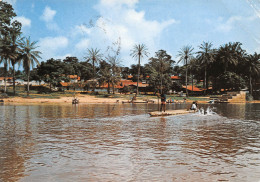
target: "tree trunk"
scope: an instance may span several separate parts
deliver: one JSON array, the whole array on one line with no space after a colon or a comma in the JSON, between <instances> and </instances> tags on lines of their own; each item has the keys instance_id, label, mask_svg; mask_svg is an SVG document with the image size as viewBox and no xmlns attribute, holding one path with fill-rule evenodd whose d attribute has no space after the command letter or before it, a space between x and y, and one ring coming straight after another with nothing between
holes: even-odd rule
<instances>
[{"instance_id":1,"label":"tree trunk","mask_svg":"<svg viewBox=\"0 0 260 182\"><path fill-rule=\"evenodd\" d=\"M249 76L249 80L250 94L252 95L253 94L252 81L251 72L250 72Z\"/></svg>"},{"instance_id":2,"label":"tree trunk","mask_svg":"<svg viewBox=\"0 0 260 182\"><path fill-rule=\"evenodd\" d=\"M138 61L138 73L137 86L137 96L139 93L139 83L140 69L140 56L139 54Z\"/></svg>"},{"instance_id":3,"label":"tree trunk","mask_svg":"<svg viewBox=\"0 0 260 182\"><path fill-rule=\"evenodd\" d=\"M4 93L8 92L7 91L6 79L6 75L4 78Z\"/></svg>"},{"instance_id":4,"label":"tree trunk","mask_svg":"<svg viewBox=\"0 0 260 182\"><path fill-rule=\"evenodd\" d=\"M108 86L107 91L109 95L110 93L110 81L108 82Z\"/></svg>"},{"instance_id":5,"label":"tree trunk","mask_svg":"<svg viewBox=\"0 0 260 182\"><path fill-rule=\"evenodd\" d=\"M14 97L16 94L15 81L15 72L14 63L13 66L13 91Z\"/></svg>"},{"instance_id":6,"label":"tree trunk","mask_svg":"<svg viewBox=\"0 0 260 182\"><path fill-rule=\"evenodd\" d=\"M192 95L193 93L193 73L192 75Z\"/></svg>"},{"instance_id":7,"label":"tree trunk","mask_svg":"<svg viewBox=\"0 0 260 182\"><path fill-rule=\"evenodd\" d=\"M160 60L160 73L159 71L160 75L160 92L162 95L162 62Z\"/></svg>"},{"instance_id":8,"label":"tree trunk","mask_svg":"<svg viewBox=\"0 0 260 182\"><path fill-rule=\"evenodd\" d=\"M7 66L8 65L4 64L4 93L8 92L7 91L7 85L6 81L7 75Z\"/></svg>"},{"instance_id":9,"label":"tree trunk","mask_svg":"<svg viewBox=\"0 0 260 182\"><path fill-rule=\"evenodd\" d=\"M95 82L95 60L93 58L93 82ZM92 90L94 93L96 85L96 84L91 85L93 86Z\"/></svg>"},{"instance_id":10,"label":"tree trunk","mask_svg":"<svg viewBox=\"0 0 260 182\"><path fill-rule=\"evenodd\" d=\"M113 94L115 94L114 83L112 81L112 88Z\"/></svg>"},{"instance_id":11,"label":"tree trunk","mask_svg":"<svg viewBox=\"0 0 260 182\"><path fill-rule=\"evenodd\" d=\"M205 91L204 89L204 95L206 95L207 89L207 69L206 71L207 68L205 66L205 70L204 81L204 87Z\"/></svg>"},{"instance_id":12,"label":"tree trunk","mask_svg":"<svg viewBox=\"0 0 260 182\"><path fill-rule=\"evenodd\" d=\"M28 70L27 80L28 78L27 85L27 96L29 96L29 78L30 74Z\"/></svg>"},{"instance_id":13,"label":"tree trunk","mask_svg":"<svg viewBox=\"0 0 260 182\"><path fill-rule=\"evenodd\" d=\"M186 58L186 82L185 80L186 84L185 82L186 86L186 97L188 97L188 91L187 87L188 77L187 78L188 73L187 60Z\"/></svg>"}]
</instances>

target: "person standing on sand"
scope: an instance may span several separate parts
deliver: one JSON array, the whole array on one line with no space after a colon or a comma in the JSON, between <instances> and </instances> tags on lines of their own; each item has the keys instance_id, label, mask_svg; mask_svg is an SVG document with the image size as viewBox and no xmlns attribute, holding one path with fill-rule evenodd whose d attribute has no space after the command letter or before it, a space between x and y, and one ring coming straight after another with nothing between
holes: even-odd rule
<instances>
[{"instance_id":1,"label":"person standing on sand","mask_svg":"<svg viewBox=\"0 0 260 182\"><path fill-rule=\"evenodd\" d=\"M164 90L160 96L161 98L161 107L160 111L164 110L165 113L166 107L166 93L165 95Z\"/></svg>"}]
</instances>

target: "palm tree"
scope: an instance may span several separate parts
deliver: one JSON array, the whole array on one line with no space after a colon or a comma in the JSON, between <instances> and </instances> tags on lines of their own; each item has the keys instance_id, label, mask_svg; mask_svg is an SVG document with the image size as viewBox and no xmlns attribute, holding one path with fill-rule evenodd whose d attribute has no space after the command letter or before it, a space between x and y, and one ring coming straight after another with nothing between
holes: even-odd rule
<instances>
[{"instance_id":1,"label":"palm tree","mask_svg":"<svg viewBox=\"0 0 260 182\"><path fill-rule=\"evenodd\" d=\"M236 43L231 43L225 44L225 45L220 47L217 53L217 58L219 59L220 63L224 65L224 71L226 72L229 67L232 66L237 66L239 59L240 59L244 56L245 52L241 47L242 44L238 42L234 42Z\"/></svg>"},{"instance_id":2,"label":"palm tree","mask_svg":"<svg viewBox=\"0 0 260 182\"><path fill-rule=\"evenodd\" d=\"M1 38L1 46L0 50L1 48L0 55L0 64L3 64L4 66L4 92L5 94L7 90L6 79L8 71L7 72L8 65L9 61L8 63L8 58L10 50L10 47L8 43L8 39L6 35L5 34L4 38Z\"/></svg>"},{"instance_id":3,"label":"palm tree","mask_svg":"<svg viewBox=\"0 0 260 182\"><path fill-rule=\"evenodd\" d=\"M213 61L214 59L214 50L212 48L212 43L207 42L203 42L199 47L200 51L196 52L198 53L198 55L197 57L202 68L203 66L204 68L204 79L203 86L207 91L208 87L207 71L209 63Z\"/></svg>"},{"instance_id":4,"label":"palm tree","mask_svg":"<svg viewBox=\"0 0 260 182\"><path fill-rule=\"evenodd\" d=\"M115 55L116 56L108 56L107 59L111 66L111 80L113 92L114 95L115 93L115 89L114 89L116 84L120 81L121 78L120 73L121 75L120 62L121 62L119 58Z\"/></svg>"},{"instance_id":5,"label":"palm tree","mask_svg":"<svg viewBox=\"0 0 260 182\"><path fill-rule=\"evenodd\" d=\"M192 52L193 50L192 46L188 45L186 46L185 46L182 48L181 49L178 53L179 60L178 63L181 62L183 62L186 68L185 82L186 86L186 94L188 98L187 82L188 74L188 66L187 66L189 62L193 57L193 54L195 53Z\"/></svg>"},{"instance_id":6,"label":"palm tree","mask_svg":"<svg viewBox=\"0 0 260 182\"><path fill-rule=\"evenodd\" d=\"M102 60L102 56L104 55L101 54L99 49L95 49L91 48L92 49L87 49L87 56L84 58L88 61L92 61L93 75L93 79L97 78L96 77L95 68L95 64L100 62ZM95 85L93 88L93 92L95 89Z\"/></svg>"},{"instance_id":7,"label":"palm tree","mask_svg":"<svg viewBox=\"0 0 260 182\"><path fill-rule=\"evenodd\" d=\"M16 94L15 87L15 64L19 62L19 51L18 44L19 40L18 39L21 33L20 31L21 29L21 23L15 20L12 24L12 28L10 32L11 47L9 57L9 59L11 63L13 70L12 68L13 74L13 92L14 96Z\"/></svg>"},{"instance_id":8,"label":"palm tree","mask_svg":"<svg viewBox=\"0 0 260 182\"><path fill-rule=\"evenodd\" d=\"M139 88L138 90L139 85L140 69L140 64L141 58L145 57L143 56L147 56L149 55L148 50L146 46L147 45L141 44L136 45L138 44L136 44L131 51L130 57L131 55L134 58L138 58L138 72L137 87L137 96L139 93Z\"/></svg>"},{"instance_id":9,"label":"palm tree","mask_svg":"<svg viewBox=\"0 0 260 182\"><path fill-rule=\"evenodd\" d=\"M105 83L106 83L108 84L107 93L110 94L110 85L112 78L111 68L107 66L108 67L106 67L101 70L100 71L100 76L99 80L100 84L101 85Z\"/></svg>"},{"instance_id":10,"label":"palm tree","mask_svg":"<svg viewBox=\"0 0 260 182\"><path fill-rule=\"evenodd\" d=\"M196 76L196 74L200 72L199 66L200 68L198 61L199 63L198 59L194 58L193 57L190 61L189 66L188 64L188 68L190 71L191 75L192 79L191 77L192 85L192 94L193 92L194 80L194 76Z\"/></svg>"},{"instance_id":11,"label":"palm tree","mask_svg":"<svg viewBox=\"0 0 260 182\"><path fill-rule=\"evenodd\" d=\"M26 72L27 76L27 96L29 96L29 84L30 72L31 66L33 69L35 62L38 64L39 64L38 58L42 58L40 56L41 52L34 49L38 48L38 46L36 46L37 42L36 41L30 42L30 37L28 38L22 38L19 43L20 47L21 60L23 64L24 71Z\"/></svg>"},{"instance_id":12,"label":"palm tree","mask_svg":"<svg viewBox=\"0 0 260 182\"><path fill-rule=\"evenodd\" d=\"M250 89L249 90L251 95L253 93L253 89L252 80L254 75L257 78L259 78L260 74L260 54L254 53L253 55L249 55L246 60L247 65L246 66L248 70L249 76L248 74L249 78L249 85Z\"/></svg>"}]
</instances>

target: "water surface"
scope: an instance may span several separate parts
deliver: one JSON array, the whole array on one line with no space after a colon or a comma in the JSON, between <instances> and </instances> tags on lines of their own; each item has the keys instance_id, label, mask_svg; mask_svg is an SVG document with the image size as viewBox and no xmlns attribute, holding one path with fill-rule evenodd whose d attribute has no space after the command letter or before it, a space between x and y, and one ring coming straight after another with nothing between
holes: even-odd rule
<instances>
[{"instance_id":1,"label":"water surface","mask_svg":"<svg viewBox=\"0 0 260 182\"><path fill-rule=\"evenodd\" d=\"M210 107L214 112L207 115L193 114L163 117L149 117L148 112L158 109L156 104L88 104L72 105L0 105L0 181L47 181L51 182L78 181L213 181L240 181L259 182L260 178L260 104L231 104L199 105L205 108ZM167 105L167 109L181 109L189 106L183 104Z\"/></svg>"}]
</instances>

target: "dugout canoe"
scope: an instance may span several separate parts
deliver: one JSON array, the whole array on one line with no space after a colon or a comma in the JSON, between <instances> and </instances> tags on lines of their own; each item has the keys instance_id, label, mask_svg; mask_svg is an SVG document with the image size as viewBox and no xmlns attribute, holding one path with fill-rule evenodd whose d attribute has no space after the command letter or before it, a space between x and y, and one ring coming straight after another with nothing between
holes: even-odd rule
<instances>
[{"instance_id":1,"label":"dugout canoe","mask_svg":"<svg viewBox=\"0 0 260 182\"><path fill-rule=\"evenodd\" d=\"M133 104L138 103L148 103L148 101L122 101L123 105L125 103L135 103Z\"/></svg>"},{"instance_id":2,"label":"dugout canoe","mask_svg":"<svg viewBox=\"0 0 260 182\"><path fill-rule=\"evenodd\" d=\"M187 111L187 109L182 109L180 110L166 110L165 112L157 111L149 112L150 116L154 117L155 116L164 116L177 115L181 115L191 113L194 111Z\"/></svg>"}]
</instances>

